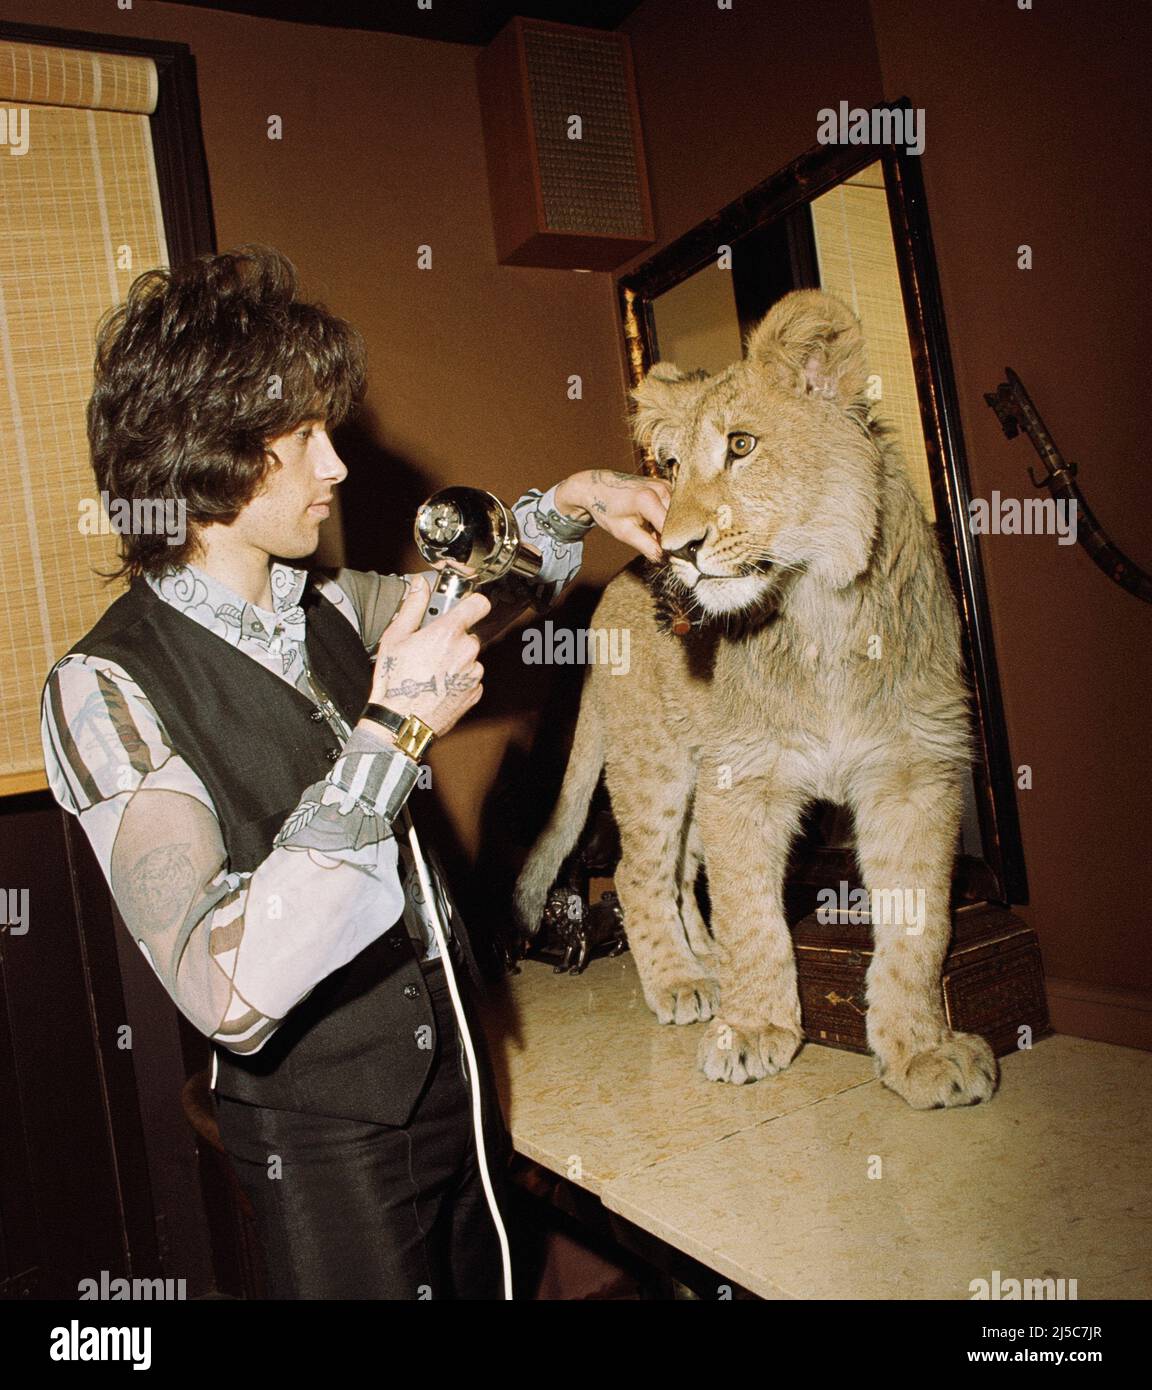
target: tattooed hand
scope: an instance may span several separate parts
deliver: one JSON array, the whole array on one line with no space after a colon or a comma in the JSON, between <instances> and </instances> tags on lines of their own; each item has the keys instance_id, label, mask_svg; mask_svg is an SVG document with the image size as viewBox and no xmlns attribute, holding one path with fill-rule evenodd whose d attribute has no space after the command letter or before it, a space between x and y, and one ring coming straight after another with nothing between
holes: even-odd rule
<instances>
[{"instance_id":1,"label":"tattooed hand","mask_svg":"<svg viewBox=\"0 0 1152 1390\"><path fill-rule=\"evenodd\" d=\"M479 678L464 673L456 675L450 673L445 677L446 689L451 693L465 693L473 689L479 682Z\"/></svg>"},{"instance_id":2,"label":"tattooed hand","mask_svg":"<svg viewBox=\"0 0 1152 1390\"><path fill-rule=\"evenodd\" d=\"M490 612L491 601L479 591L469 595L450 610L419 628L431 593L426 578L416 577L379 642L371 700L403 715L414 714L442 736L482 697L483 667L475 658L480 648L479 638L469 630ZM385 736L378 723L363 725L381 736Z\"/></svg>"},{"instance_id":3,"label":"tattooed hand","mask_svg":"<svg viewBox=\"0 0 1152 1390\"><path fill-rule=\"evenodd\" d=\"M419 681L409 678L402 681L397 685L388 687L385 691L385 697L389 699L401 697L408 700L426 691L436 694L436 679L434 675L426 681Z\"/></svg>"},{"instance_id":4,"label":"tattooed hand","mask_svg":"<svg viewBox=\"0 0 1152 1390\"><path fill-rule=\"evenodd\" d=\"M598 469L573 474L556 487L556 510L579 520L593 520L609 533L657 563L663 560L659 539L671 498L671 485L664 479Z\"/></svg>"}]
</instances>

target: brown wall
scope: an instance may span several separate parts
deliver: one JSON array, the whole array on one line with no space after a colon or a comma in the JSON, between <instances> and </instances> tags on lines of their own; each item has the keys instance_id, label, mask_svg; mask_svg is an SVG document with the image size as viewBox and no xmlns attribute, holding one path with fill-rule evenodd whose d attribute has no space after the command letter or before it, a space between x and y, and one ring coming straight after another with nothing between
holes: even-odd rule
<instances>
[{"instance_id":1,"label":"brown wall","mask_svg":"<svg viewBox=\"0 0 1152 1390\"><path fill-rule=\"evenodd\" d=\"M906 96L927 109L926 179L975 492L1026 492L1030 446L1004 441L982 400L1007 362L1020 371L1065 452L1081 461L1088 499L1125 550L1152 566L1146 526L1152 483L1136 433L1146 268L1136 250L1147 177L1138 155L1139 42L1114 9L1079 0L1053 14L1020 12L1007 0L971 0L961 7L897 0L803 6L737 2L731 13L694 0L647 0L625 26L633 41L657 228L666 243L814 143L818 108ZM266 240L294 258L308 287L362 326L371 352L372 383L365 427L346 443L354 474L345 485L350 564L388 569L414 562L403 537L416 501L446 481L473 481L509 496L583 467L631 467L611 275L505 268L495 265L470 47L272 23L159 3L131 10L73 0L8 0L10 19L187 41L195 54L220 246ZM1040 933L1050 974L1097 998L1093 1019L1069 1002L1064 1025L1108 1034L1121 1003L1145 1004L1152 978L1137 866L1147 863L1152 794L1145 778L1150 612L1098 573L1082 551L1045 538L988 538L983 546L1014 761L1033 766L1034 788L1019 795L1033 903L1025 914ZM476 815L510 741L525 742L542 689L524 676L508 643L490 699L440 753L441 795L467 855L482 841ZM627 553L600 536L589 544L587 580L602 584ZM1015 247L1032 244L1036 269L1016 270ZM433 245L434 270L415 269L416 245ZM584 401L566 400L566 377L584 376ZM267 141L266 118L283 116L284 140Z\"/></svg>"},{"instance_id":2,"label":"brown wall","mask_svg":"<svg viewBox=\"0 0 1152 1390\"><path fill-rule=\"evenodd\" d=\"M735 0L731 12L697 0L646 0L621 27L632 42L659 246L671 241L774 172L815 143L817 109L843 99L864 107L882 98L881 76L867 6L854 0L812 6Z\"/></svg>"},{"instance_id":3,"label":"brown wall","mask_svg":"<svg viewBox=\"0 0 1152 1390\"><path fill-rule=\"evenodd\" d=\"M1084 496L1120 548L1152 570L1152 483L1146 431L1147 367L1138 348L1150 335L1147 256L1139 249L1150 199L1146 121L1142 101L1152 17L1142 3L1102 6L1083 0L1026 10L988 0L958 6L872 0L886 91L927 108L926 180L975 495L1031 493L1025 466L1038 463L1027 441L1006 441L981 394L994 388L1006 363L1019 372L1065 455L1081 463ZM1080 547L1059 547L1051 537L987 537L982 542L1014 762L1033 767L1033 789L1018 794L1032 899L1025 915L1042 937L1057 1028L1099 1033L1108 1020L1085 986L1144 993L1144 1000L1116 998L1113 1024L1152 1047L1149 1017L1123 1019L1124 1005L1151 1004L1152 965L1143 877L1152 859L1149 719L1152 678L1152 610L1109 582ZM1033 246L1033 270L1016 269L1016 247Z\"/></svg>"}]
</instances>

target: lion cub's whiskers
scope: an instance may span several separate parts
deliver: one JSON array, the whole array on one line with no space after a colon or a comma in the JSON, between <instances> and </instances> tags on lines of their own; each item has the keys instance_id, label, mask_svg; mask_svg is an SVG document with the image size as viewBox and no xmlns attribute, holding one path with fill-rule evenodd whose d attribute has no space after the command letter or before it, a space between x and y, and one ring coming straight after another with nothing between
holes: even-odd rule
<instances>
[{"instance_id":1,"label":"lion cub's whiskers","mask_svg":"<svg viewBox=\"0 0 1152 1390\"><path fill-rule=\"evenodd\" d=\"M762 550L754 553L753 557L745 563L749 572L763 572L765 565L784 572L796 572L804 567L800 564L787 562L780 559L767 550Z\"/></svg>"}]
</instances>

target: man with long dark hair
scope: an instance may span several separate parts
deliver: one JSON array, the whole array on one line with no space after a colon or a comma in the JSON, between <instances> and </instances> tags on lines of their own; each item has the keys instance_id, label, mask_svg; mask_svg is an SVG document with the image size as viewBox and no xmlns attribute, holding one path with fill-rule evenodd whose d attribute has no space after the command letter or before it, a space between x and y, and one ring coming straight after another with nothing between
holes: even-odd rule
<instances>
[{"instance_id":1,"label":"man with long dark hair","mask_svg":"<svg viewBox=\"0 0 1152 1390\"><path fill-rule=\"evenodd\" d=\"M132 583L49 673L41 706L45 762L54 796L85 828L128 929L178 1007L214 1044L214 1084L222 1138L256 1214L273 1298L497 1298L501 1264L470 1115L470 1074L418 868L419 846L400 818L429 739L444 735L482 696L481 638L506 626L529 601L550 602L580 567L582 534L595 523L654 559L669 494L666 483L625 474L578 472L543 494L531 489L514 506L524 535L545 557L535 593L503 590L495 606L480 592L420 629L429 590L425 578L340 570L329 576L292 565L313 553L334 489L347 474L328 436L363 392L363 349L356 331L320 306L298 301L293 268L274 251L249 248L142 276L100 330L88 426L96 484L110 503L179 503L187 517L182 539L151 528L121 534L121 571ZM466 933L430 852L430 882L463 996L480 977ZM507 1144L480 1027L472 1027L490 1172L497 1187Z\"/></svg>"}]
</instances>

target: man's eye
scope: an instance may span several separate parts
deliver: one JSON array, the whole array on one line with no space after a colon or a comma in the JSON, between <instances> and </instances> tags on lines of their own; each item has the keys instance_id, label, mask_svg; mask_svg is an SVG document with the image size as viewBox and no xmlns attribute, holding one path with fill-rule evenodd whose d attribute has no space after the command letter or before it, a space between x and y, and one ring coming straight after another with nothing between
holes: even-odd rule
<instances>
[{"instance_id":1,"label":"man's eye","mask_svg":"<svg viewBox=\"0 0 1152 1390\"><path fill-rule=\"evenodd\" d=\"M309 426L296 432L298 437L306 441L311 438L314 432L313 427Z\"/></svg>"},{"instance_id":2,"label":"man's eye","mask_svg":"<svg viewBox=\"0 0 1152 1390\"><path fill-rule=\"evenodd\" d=\"M756 438L744 432L737 432L729 435L729 452L733 457L742 458L750 454L758 442Z\"/></svg>"}]
</instances>

